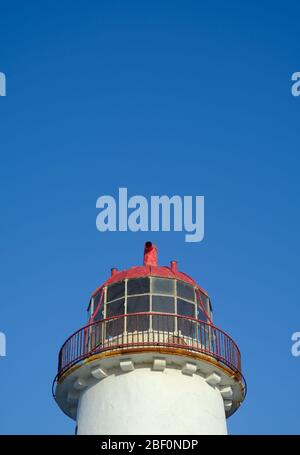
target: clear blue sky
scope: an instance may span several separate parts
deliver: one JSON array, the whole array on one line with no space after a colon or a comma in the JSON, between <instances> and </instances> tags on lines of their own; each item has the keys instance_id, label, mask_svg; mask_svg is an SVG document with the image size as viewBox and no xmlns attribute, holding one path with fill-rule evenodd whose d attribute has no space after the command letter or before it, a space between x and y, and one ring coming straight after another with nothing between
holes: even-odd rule
<instances>
[{"instance_id":1,"label":"clear blue sky","mask_svg":"<svg viewBox=\"0 0 300 455\"><path fill-rule=\"evenodd\" d=\"M291 334L300 329L299 286L299 199L300 141L299 132L300 98L291 97L291 73L300 70L299 2L259 1L115 1L5 2L0 2L0 70L7 75L7 96L0 98L0 199L0 255L0 330L7 335L7 358L0 358L0 433L73 434L75 425L57 407L51 395L51 384L56 371L58 350L65 339L86 322L86 308L91 292L108 277L111 266L124 268L141 263L143 241L150 239L158 245L161 265L178 258L181 269L193 276L211 294L216 324L231 334L240 346L249 390L247 399L241 408L228 422L230 433L299 433L300 426L298 390L300 359L290 356ZM202 243L185 243L183 233L101 233L96 230L96 199L103 194L115 195L120 186L128 187L129 195L205 195L205 237Z\"/></svg>"}]
</instances>

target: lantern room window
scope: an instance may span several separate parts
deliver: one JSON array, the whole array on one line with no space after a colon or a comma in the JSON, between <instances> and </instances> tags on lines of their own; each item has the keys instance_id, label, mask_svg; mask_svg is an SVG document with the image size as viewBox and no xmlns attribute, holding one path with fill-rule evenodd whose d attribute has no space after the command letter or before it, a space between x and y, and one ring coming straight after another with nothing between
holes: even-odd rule
<instances>
[{"instance_id":1,"label":"lantern room window","mask_svg":"<svg viewBox=\"0 0 300 455\"><path fill-rule=\"evenodd\" d=\"M101 288L92 298L89 307L90 316L92 321L98 321L103 319L104 317L104 300L102 295L104 291L103 292L103 288ZM101 306L100 304L101 301Z\"/></svg>"},{"instance_id":2,"label":"lantern room window","mask_svg":"<svg viewBox=\"0 0 300 455\"><path fill-rule=\"evenodd\" d=\"M180 318L178 321L178 329L181 334L185 336L195 338L196 334L196 330L197 326L195 321L193 320L188 319L184 318Z\"/></svg>"},{"instance_id":3,"label":"lantern room window","mask_svg":"<svg viewBox=\"0 0 300 455\"><path fill-rule=\"evenodd\" d=\"M195 303L188 302L182 299L178 298L177 299L177 313L180 315L188 317L195 318L196 307ZM178 321L178 328L181 333L182 334L186 336L194 336L195 326L195 322L185 318L179 318Z\"/></svg>"},{"instance_id":4,"label":"lantern room window","mask_svg":"<svg viewBox=\"0 0 300 455\"><path fill-rule=\"evenodd\" d=\"M119 298L124 296L125 292L125 282L123 281L108 286L107 291L107 302L118 299Z\"/></svg>"},{"instance_id":5,"label":"lantern room window","mask_svg":"<svg viewBox=\"0 0 300 455\"><path fill-rule=\"evenodd\" d=\"M175 313L175 301L173 297L165 296L159 296L153 295L152 298L152 311L154 312L169 313Z\"/></svg>"},{"instance_id":6,"label":"lantern room window","mask_svg":"<svg viewBox=\"0 0 300 455\"><path fill-rule=\"evenodd\" d=\"M127 285L127 295L131 295L146 294L150 292L150 279L148 278L142 278L138 279L132 279L128 280Z\"/></svg>"},{"instance_id":7,"label":"lantern room window","mask_svg":"<svg viewBox=\"0 0 300 455\"><path fill-rule=\"evenodd\" d=\"M150 300L149 295L143 295L139 296L127 297L127 313L131 313L148 312L150 311Z\"/></svg>"},{"instance_id":8,"label":"lantern room window","mask_svg":"<svg viewBox=\"0 0 300 455\"><path fill-rule=\"evenodd\" d=\"M179 298L177 298L177 313L180 315L192 317L195 317L195 312L196 308L194 303L191 303L186 301Z\"/></svg>"},{"instance_id":9,"label":"lantern room window","mask_svg":"<svg viewBox=\"0 0 300 455\"><path fill-rule=\"evenodd\" d=\"M143 331L149 329L149 316L143 315L137 315L134 313L149 312L150 310L150 299L149 295L140 295L142 296L127 297L127 311L128 315L127 320L127 328L128 332Z\"/></svg>"},{"instance_id":10,"label":"lantern room window","mask_svg":"<svg viewBox=\"0 0 300 455\"><path fill-rule=\"evenodd\" d=\"M211 309L211 305L209 297L205 295L200 289L197 293L198 313L197 318L201 320L206 321L208 320L207 315L211 320L212 313Z\"/></svg>"},{"instance_id":11,"label":"lantern room window","mask_svg":"<svg viewBox=\"0 0 300 455\"><path fill-rule=\"evenodd\" d=\"M120 298L122 299L115 300L111 302L106 302L106 318L116 317L116 318L111 320L107 322L106 326L107 336L108 338L120 335L124 332L124 318L119 318L115 316L122 316L125 312L125 298ZM119 288L115 288L112 295L115 296L118 291L122 292L121 285Z\"/></svg>"},{"instance_id":12,"label":"lantern room window","mask_svg":"<svg viewBox=\"0 0 300 455\"><path fill-rule=\"evenodd\" d=\"M104 311L103 307L101 308L99 308L94 314L93 318L93 322L95 322L100 321L104 319Z\"/></svg>"},{"instance_id":13,"label":"lantern room window","mask_svg":"<svg viewBox=\"0 0 300 455\"><path fill-rule=\"evenodd\" d=\"M154 337L169 337L174 341L175 337L191 339L196 339L203 345L209 347L213 340L210 329L212 311L209 297L199 288L188 283L171 278L150 277L146 277L126 279L101 288L92 298L89 305L90 321L97 324L92 324L89 334L89 343L95 349L113 338L118 337L122 338L128 334L139 343L139 336L146 337L153 331ZM208 325L199 325L196 320L208 323Z\"/></svg>"},{"instance_id":14,"label":"lantern room window","mask_svg":"<svg viewBox=\"0 0 300 455\"><path fill-rule=\"evenodd\" d=\"M181 281L177 281L177 296L187 300L194 301L195 299L195 292L194 287L186 283Z\"/></svg>"},{"instance_id":15,"label":"lantern room window","mask_svg":"<svg viewBox=\"0 0 300 455\"><path fill-rule=\"evenodd\" d=\"M205 322L208 322L207 318L205 314L201 308L202 307L198 307L197 312L197 319Z\"/></svg>"},{"instance_id":16,"label":"lantern room window","mask_svg":"<svg viewBox=\"0 0 300 455\"><path fill-rule=\"evenodd\" d=\"M128 332L142 331L152 329L156 330L179 331L188 336L194 329L195 321L188 322L188 318L196 319L209 323L211 316L211 305L208 296L191 284L171 278L151 277L132 278L108 285L97 292L90 301L89 309L93 323L104 319L117 318L118 322L107 321L106 330L107 336L118 335L124 330ZM137 313L156 313L151 315L141 315ZM123 315L129 315L124 319L116 317ZM183 317L173 318L176 314ZM168 314L164 316L157 313L163 313Z\"/></svg>"},{"instance_id":17,"label":"lantern room window","mask_svg":"<svg viewBox=\"0 0 300 455\"><path fill-rule=\"evenodd\" d=\"M161 332L165 332L167 333L174 332L176 329L176 321L174 317L172 316L167 316L160 314L153 314L152 317L152 326L153 330Z\"/></svg>"},{"instance_id":18,"label":"lantern room window","mask_svg":"<svg viewBox=\"0 0 300 455\"><path fill-rule=\"evenodd\" d=\"M166 296L160 296L152 295L152 311L162 313L175 313L175 301L174 297ZM152 326L154 330L165 332L174 332L175 328L175 318L172 316L168 317L161 315L152 315Z\"/></svg>"},{"instance_id":19,"label":"lantern room window","mask_svg":"<svg viewBox=\"0 0 300 455\"><path fill-rule=\"evenodd\" d=\"M89 302L89 304L87 310L88 314L88 318L90 319L93 313L93 298L91 298Z\"/></svg>"},{"instance_id":20,"label":"lantern room window","mask_svg":"<svg viewBox=\"0 0 300 455\"><path fill-rule=\"evenodd\" d=\"M117 300L106 304L106 317L110 317L122 315L124 314L124 302L125 302L124 298L122 298Z\"/></svg>"},{"instance_id":21,"label":"lantern room window","mask_svg":"<svg viewBox=\"0 0 300 455\"><path fill-rule=\"evenodd\" d=\"M159 294L174 295L175 287L174 289L175 281L175 280L170 279L152 278L152 293L155 294Z\"/></svg>"},{"instance_id":22,"label":"lantern room window","mask_svg":"<svg viewBox=\"0 0 300 455\"><path fill-rule=\"evenodd\" d=\"M105 328L106 328L106 336L108 339L119 335L122 335L124 331L124 319L122 318L118 318L107 321Z\"/></svg>"},{"instance_id":23,"label":"lantern room window","mask_svg":"<svg viewBox=\"0 0 300 455\"><path fill-rule=\"evenodd\" d=\"M93 312L94 310L94 313L97 308L100 301L100 299L102 292L102 288L93 298Z\"/></svg>"}]
</instances>

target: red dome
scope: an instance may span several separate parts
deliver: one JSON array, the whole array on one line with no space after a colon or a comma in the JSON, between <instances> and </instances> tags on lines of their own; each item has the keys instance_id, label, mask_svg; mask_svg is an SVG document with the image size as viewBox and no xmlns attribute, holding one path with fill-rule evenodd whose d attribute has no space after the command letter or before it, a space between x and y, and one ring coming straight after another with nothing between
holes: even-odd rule
<instances>
[{"instance_id":1,"label":"red dome","mask_svg":"<svg viewBox=\"0 0 300 455\"><path fill-rule=\"evenodd\" d=\"M101 287L127 279L131 279L144 277L151 276L166 278L177 279L185 282L193 286L197 286L206 296L207 292L203 289L188 275L184 273L177 270L176 267L158 266L136 266L122 271L117 271L115 268L113 275L104 283L93 292L92 297L98 292Z\"/></svg>"},{"instance_id":2,"label":"red dome","mask_svg":"<svg viewBox=\"0 0 300 455\"><path fill-rule=\"evenodd\" d=\"M197 286L206 296L208 296L207 292L203 289L188 275L178 270L176 261L171 261L171 267L157 265L157 247L149 241L145 243L144 254L144 265L132 267L129 269L123 271L119 271L115 268L111 269L112 275L106 282L96 289L92 295L93 296L104 286L108 285L128 279L140 278L144 277L151 276L181 280L193 286Z\"/></svg>"}]
</instances>

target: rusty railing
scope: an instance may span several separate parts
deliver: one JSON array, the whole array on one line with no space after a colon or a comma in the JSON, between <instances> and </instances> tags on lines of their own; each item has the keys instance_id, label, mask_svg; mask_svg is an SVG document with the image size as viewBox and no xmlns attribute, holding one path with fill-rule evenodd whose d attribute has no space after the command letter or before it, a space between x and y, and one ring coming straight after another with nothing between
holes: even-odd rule
<instances>
[{"instance_id":1,"label":"rusty railing","mask_svg":"<svg viewBox=\"0 0 300 455\"><path fill-rule=\"evenodd\" d=\"M122 349L150 347L173 347L206 354L241 375L241 363L240 352L234 341L224 332L211 324L186 316L164 313L146 312L148 313L135 313L117 316L98 321L81 328L68 338L59 352L58 379L71 367L89 357L102 352Z\"/></svg>"}]
</instances>

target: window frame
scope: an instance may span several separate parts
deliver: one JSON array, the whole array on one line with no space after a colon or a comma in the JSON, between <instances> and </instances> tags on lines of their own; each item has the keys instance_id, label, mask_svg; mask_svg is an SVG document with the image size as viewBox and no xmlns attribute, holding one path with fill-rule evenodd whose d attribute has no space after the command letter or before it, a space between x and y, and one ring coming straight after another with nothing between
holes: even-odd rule
<instances>
[{"instance_id":1,"label":"window frame","mask_svg":"<svg viewBox=\"0 0 300 455\"><path fill-rule=\"evenodd\" d=\"M108 303L112 302L121 298L125 298L125 295L127 291L125 280L122 280L111 284L108 284L106 287L106 303ZM108 300L108 295L110 288L110 287L119 285L123 284L124 282L124 290L123 294L121 294L116 297L112 299Z\"/></svg>"},{"instance_id":2,"label":"window frame","mask_svg":"<svg viewBox=\"0 0 300 455\"><path fill-rule=\"evenodd\" d=\"M127 315L134 314L136 313L128 313L127 304L130 297L149 296L149 310L145 313L163 313L165 312L153 311L153 296L168 297L174 299L174 313L165 313L166 315L175 316L175 328L175 332L178 332L178 322L180 316L190 318L201 321L198 318L198 307L199 305L206 318L206 321L202 321L208 324L213 324L212 319L211 304L209 296L205 293L196 285L192 286L184 281L176 278L168 278L153 276L146 276L146 277L132 278L128 278L112 284L115 284L124 282L124 295L112 300L108 301L107 297L109 284L102 287L102 292L96 308L94 308L95 302L95 296L92 297L90 305L93 311L90 317L90 322L93 323L96 316L101 309L102 308L103 313L102 318L94 322L99 322L102 320L106 320L114 317L118 317L117 315L108 317L107 312L107 305L111 304L118 300L124 299L124 313L118 316L124 316L124 323L123 330L127 335ZM131 280L145 279L146 278L149 280L149 292L128 295L128 281ZM166 294L154 290L153 282L156 278L173 281L173 293ZM177 295L177 282L185 283L194 288L194 301L190 300ZM178 313L178 299L189 304L194 305L194 315L192 316L181 314ZM202 292L207 299L207 303L210 311L208 311L201 297ZM153 316L149 315L149 326L148 330L153 330L152 317Z\"/></svg>"},{"instance_id":3,"label":"window frame","mask_svg":"<svg viewBox=\"0 0 300 455\"><path fill-rule=\"evenodd\" d=\"M209 296L204 293L198 286L196 289L196 296L197 306L200 305L201 305L201 309L207 319L207 321L201 321L213 325L212 317L212 313L205 308L205 305L203 301L202 302L201 294L205 295L208 301L209 308L211 307L210 300Z\"/></svg>"}]
</instances>

